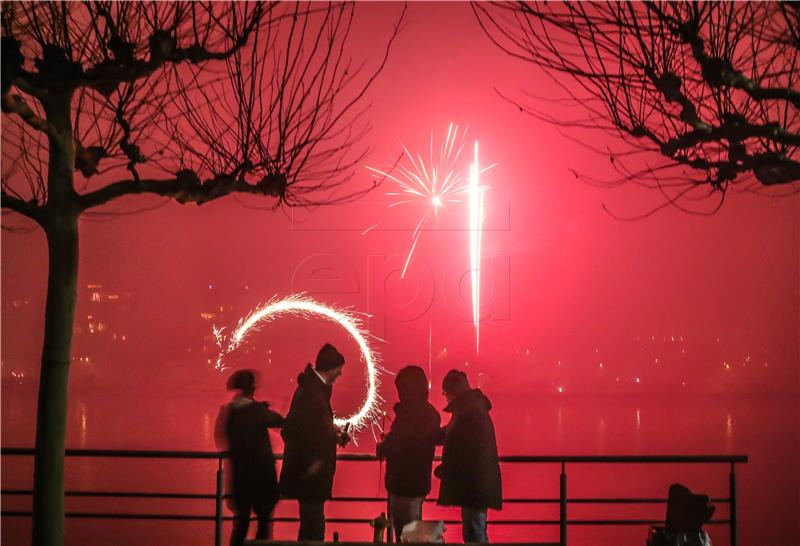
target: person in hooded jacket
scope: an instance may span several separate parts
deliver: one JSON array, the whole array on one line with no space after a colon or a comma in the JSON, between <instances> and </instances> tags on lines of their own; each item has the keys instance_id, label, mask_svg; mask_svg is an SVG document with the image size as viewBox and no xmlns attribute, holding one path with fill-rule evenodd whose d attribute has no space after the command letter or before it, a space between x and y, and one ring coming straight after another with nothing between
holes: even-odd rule
<instances>
[{"instance_id":1,"label":"person in hooded jacket","mask_svg":"<svg viewBox=\"0 0 800 546\"><path fill-rule=\"evenodd\" d=\"M431 490L431 471L436 446L439 438L441 421L438 411L428 402L429 384L424 371L418 366L408 366L399 371L394 381L400 401L394 405L395 418L390 431L377 447L378 458L387 462L385 484L389 497L389 511L397 542L400 542L403 529L406 524L422 519L422 508L425 497Z\"/></svg>"},{"instance_id":2,"label":"person in hooded jacket","mask_svg":"<svg viewBox=\"0 0 800 546\"><path fill-rule=\"evenodd\" d=\"M230 403L222 407L217 421L216 432L218 446L229 452L231 507L234 513L234 519L230 542L230 546L240 546L247 536L251 512L256 513L258 524L255 539L269 539L271 534L271 516L279 497L274 455L272 451L268 429L282 426L283 417L278 413L269 409L267 403L254 400L254 395L257 385L257 374L251 370L239 370L229 377L226 388L237 392Z\"/></svg>"},{"instance_id":3,"label":"person in hooded jacket","mask_svg":"<svg viewBox=\"0 0 800 546\"><path fill-rule=\"evenodd\" d=\"M492 406L487 397L478 389L471 388L465 372L452 370L443 378L442 389L448 403L444 411L453 415L444 429L442 463L434 473L441 481L438 502L441 506L461 506L463 542L488 542L487 527L487 509L502 509L502 485L494 426L489 412Z\"/></svg>"},{"instance_id":4,"label":"person in hooded jacket","mask_svg":"<svg viewBox=\"0 0 800 546\"><path fill-rule=\"evenodd\" d=\"M283 497L299 500L300 523L297 540L314 541L323 541L325 536L324 502L331 498L333 479L335 473L337 444L344 447L350 439L347 430L341 430L335 425L330 400L334 383L341 374L345 359L332 345L326 343L319 351L313 368L309 363L297 379L298 384L282 429L282 436L284 440L284 456L280 479L280 490Z\"/></svg>"}]
</instances>

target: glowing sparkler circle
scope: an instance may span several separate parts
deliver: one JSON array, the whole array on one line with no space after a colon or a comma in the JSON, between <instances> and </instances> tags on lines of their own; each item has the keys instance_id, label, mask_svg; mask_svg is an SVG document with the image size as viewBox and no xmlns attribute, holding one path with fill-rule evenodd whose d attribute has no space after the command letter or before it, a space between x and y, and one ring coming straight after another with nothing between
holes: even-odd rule
<instances>
[{"instance_id":1,"label":"glowing sparkler circle","mask_svg":"<svg viewBox=\"0 0 800 546\"><path fill-rule=\"evenodd\" d=\"M380 398L378 394L379 378L379 355L370 345L368 339L369 333L365 330L359 317L348 311L327 306L308 297L300 295L294 295L281 299L274 299L257 308L240 320L232 334L228 337L226 345L222 330L213 328L220 350L216 366L220 370L224 369L222 358L236 349L250 332L257 328L260 323L272 321L282 315L291 315L305 317L323 317L341 326L357 343L366 366L367 392L363 403L359 410L345 418L334 418L335 424L341 427L348 423L352 429L359 430L377 415Z\"/></svg>"}]
</instances>

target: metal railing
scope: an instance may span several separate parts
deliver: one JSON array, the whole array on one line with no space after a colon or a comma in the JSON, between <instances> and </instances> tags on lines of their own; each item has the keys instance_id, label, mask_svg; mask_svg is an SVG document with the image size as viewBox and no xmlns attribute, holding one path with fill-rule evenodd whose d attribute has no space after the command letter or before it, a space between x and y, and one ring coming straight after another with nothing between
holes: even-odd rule
<instances>
[{"instance_id":1,"label":"metal railing","mask_svg":"<svg viewBox=\"0 0 800 546\"><path fill-rule=\"evenodd\" d=\"M608 498L569 498L567 484L567 465L604 464L730 464L728 497L711 499L712 503L729 503L729 519L711 520L710 525L729 525L731 546L737 546L737 505L735 464L748 462L747 455L665 455L629 456L625 455L579 456L550 455L546 456L502 456L499 461L504 464L561 464L559 498L504 498L504 504L559 504L559 519L510 519L492 520L490 525L538 525L559 527L559 545L567 546L568 526L644 525L663 525L663 520L627 519L568 519L568 506L580 504L619 504L624 505L647 504L666 504L667 498ZM227 454L222 452L67 449L64 454L68 457L101 458L208 460L217 460L216 487L214 494L123 491L64 491L67 497L135 498L215 500L215 515L141 513L65 512L66 518L164 520L187 521L214 521L216 546L223 545L222 528L223 522L233 517L224 515L224 479L223 460ZM387 497L335 496L331 502L368 502L387 503ZM377 462L376 456L363 454L339 454L337 460L356 462ZM32 456L36 451L31 448L0 448L0 456ZM365 518L326 518L329 523L367 523L372 520ZM34 492L26 489L1 489L4 496L30 496ZM4 510L0 513L3 517L31 517L32 511ZM273 522L298 522L299 518L275 517ZM460 525L460 520L444 520L448 524ZM388 541L393 540L391 527L387 534ZM425 502L434 502L433 498Z\"/></svg>"}]
</instances>

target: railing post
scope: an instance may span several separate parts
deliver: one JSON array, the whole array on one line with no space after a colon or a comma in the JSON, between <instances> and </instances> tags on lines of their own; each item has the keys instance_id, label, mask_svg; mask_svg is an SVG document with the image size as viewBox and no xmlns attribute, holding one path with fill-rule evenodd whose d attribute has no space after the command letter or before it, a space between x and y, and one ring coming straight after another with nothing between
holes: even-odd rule
<instances>
[{"instance_id":1,"label":"railing post","mask_svg":"<svg viewBox=\"0 0 800 546\"><path fill-rule=\"evenodd\" d=\"M216 475L216 484L215 499L216 503L215 510L215 530L214 534L215 546L222 546L223 508L224 475L223 466L223 457L221 454L218 461L218 467Z\"/></svg>"},{"instance_id":2,"label":"railing post","mask_svg":"<svg viewBox=\"0 0 800 546\"><path fill-rule=\"evenodd\" d=\"M567 546L567 478L565 470L565 462L562 461L561 465L560 484L560 517L559 521L560 529L559 540L560 546Z\"/></svg>"},{"instance_id":3,"label":"railing post","mask_svg":"<svg viewBox=\"0 0 800 546\"><path fill-rule=\"evenodd\" d=\"M731 461L729 480L729 506L730 514L729 518L730 522L730 542L731 546L736 546L737 544L736 496L736 492L735 471L734 472L735 463Z\"/></svg>"}]
</instances>

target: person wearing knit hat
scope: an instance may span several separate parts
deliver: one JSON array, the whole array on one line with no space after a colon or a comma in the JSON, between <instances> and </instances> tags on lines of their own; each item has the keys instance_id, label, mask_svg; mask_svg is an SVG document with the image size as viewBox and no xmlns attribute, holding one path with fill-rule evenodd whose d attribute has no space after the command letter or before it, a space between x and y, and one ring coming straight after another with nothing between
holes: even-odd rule
<instances>
[{"instance_id":1,"label":"person wearing knit hat","mask_svg":"<svg viewBox=\"0 0 800 546\"><path fill-rule=\"evenodd\" d=\"M345 360L343 356L333 345L326 343L318 352L314 366L309 363L297 379L298 385L293 396L282 430L285 447L280 479L280 492L286 498L299 500L300 523L298 541L324 541L325 535L324 503L332 497L332 487L336 466L336 445L345 446L349 440L347 429L341 430L335 425L330 401L334 382L341 376Z\"/></svg>"},{"instance_id":2,"label":"person wearing knit hat","mask_svg":"<svg viewBox=\"0 0 800 546\"><path fill-rule=\"evenodd\" d=\"M337 368L341 368L345 362L344 358L334 346L328 343L325 343L318 353L315 363L315 367L316 371L320 372L333 370Z\"/></svg>"}]
</instances>

